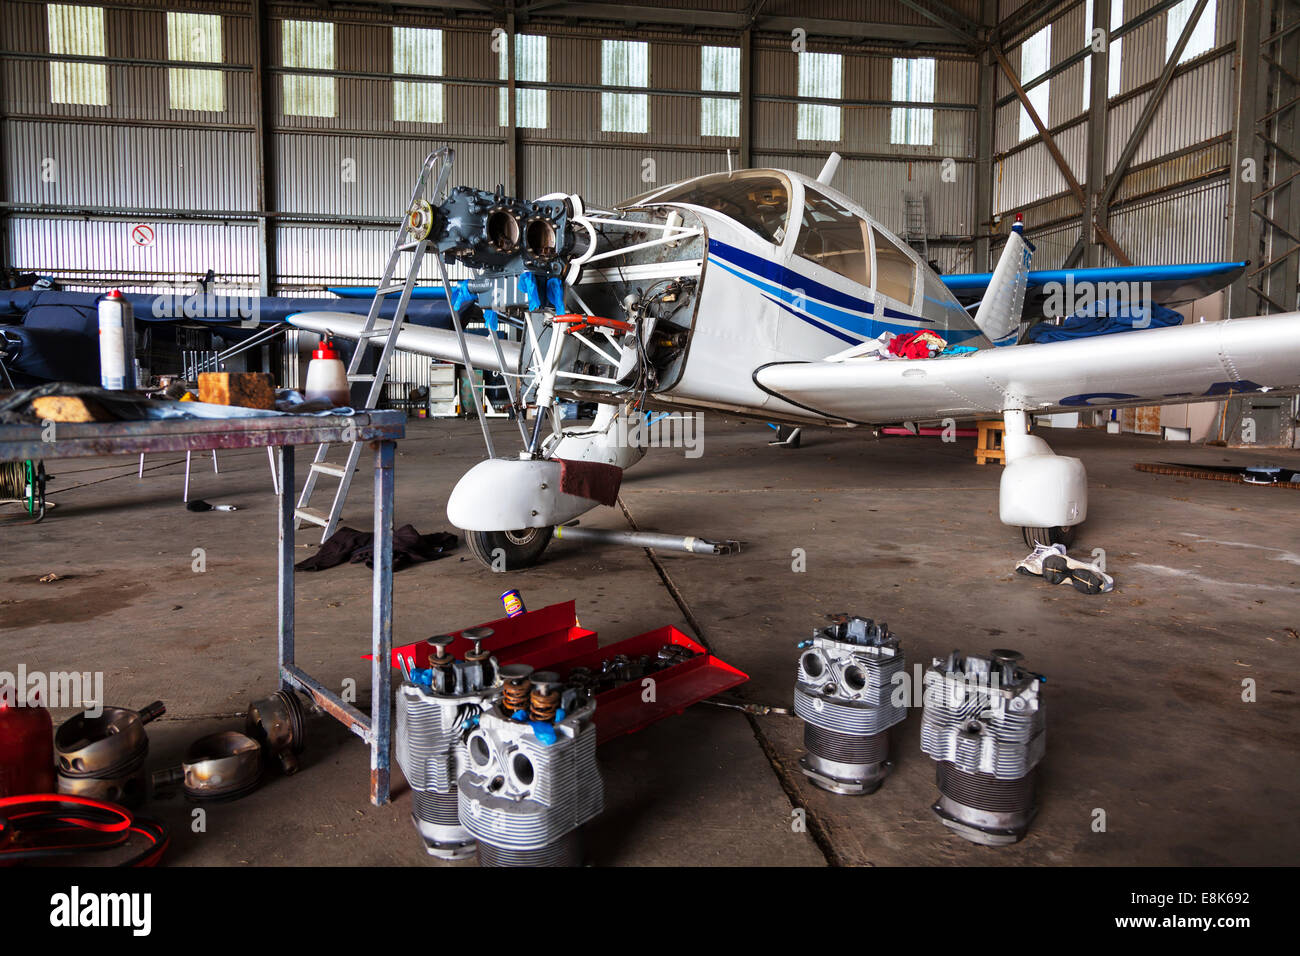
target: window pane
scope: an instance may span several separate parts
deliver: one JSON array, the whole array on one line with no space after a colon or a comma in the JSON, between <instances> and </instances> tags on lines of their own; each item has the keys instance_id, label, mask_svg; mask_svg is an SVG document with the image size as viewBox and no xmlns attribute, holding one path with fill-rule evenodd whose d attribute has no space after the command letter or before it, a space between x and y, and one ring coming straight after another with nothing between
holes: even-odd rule
<instances>
[{"instance_id":1,"label":"window pane","mask_svg":"<svg viewBox=\"0 0 1300 956\"><path fill-rule=\"evenodd\" d=\"M935 60L931 58L894 58L893 63L891 99L899 100L934 102ZM891 143L911 145L933 145L934 129L934 111L920 108L895 107L891 111Z\"/></svg>"},{"instance_id":2,"label":"window pane","mask_svg":"<svg viewBox=\"0 0 1300 956\"><path fill-rule=\"evenodd\" d=\"M740 48L705 46L701 48L701 91L739 92ZM701 112L700 135L734 137L739 136L739 100L714 97L706 97L701 99Z\"/></svg>"},{"instance_id":3,"label":"window pane","mask_svg":"<svg viewBox=\"0 0 1300 956\"><path fill-rule=\"evenodd\" d=\"M47 4L47 27L50 53L77 56L105 56L104 11L102 7L87 7L64 4ZM107 69L105 64L52 62L50 66L51 102L56 103L101 106L108 104Z\"/></svg>"},{"instance_id":4,"label":"window pane","mask_svg":"<svg viewBox=\"0 0 1300 956\"><path fill-rule=\"evenodd\" d=\"M916 269L915 265L911 258L890 239L878 230L873 228L875 246L876 276L876 290L905 305L911 305L913 299Z\"/></svg>"},{"instance_id":5,"label":"window pane","mask_svg":"<svg viewBox=\"0 0 1300 956\"><path fill-rule=\"evenodd\" d=\"M284 67L329 70L335 69L334 28L333 23L288 20L282 23L282 63ZM335 79L331 77L286 75L283 79L283 110L286 115L333 117L336 113Z\"/></svg>"},{"instance_id":6,"label":"window pane","mask_svg":"<svg viewBox=\"0 0 1300 956\"><path fill-rule=\"evenodd\" d=\"M168 59L218 63L222 62L221 17L217 15L167 12ZM180 110L223 111L225 107L224 96L225 83L224 72L217 70L168 68L169 109Z\"/></svg>"},{"instance_id":7,"label":"window pane","mask_svg":"<svg viewBox=\"0 0 1300 956\"><path fill-rule=\"evenodd\" d=\"M1210 0L1201 15L1178 62L1185 62L1212 49L1214 45L1215 36L1216 0ZM1167 12L1166 29L1166 62L1171 55L1195 5L1195 0L1183 0Z\"/></svg>"},{"instance_id":8,"label":"window pane","mask_svg":"<svg viewBox=\"0 0 1300 956\"><path fill-rule=\"evenodd\" d=\"M838 54L814 53L799 53L798 82L798 96L811 97L834 99L842 98L842 56ZM841 107L830 105L800 103L797 109L797 138L801 140L818 140L838 142L841 137Z\"/></svg>"},{"instance_id":9,"label":"window pane","mask_svg":"<svg viewBox=\"0 0 1300 956\"><path fill-rule=\"evenodd\" d=\"M1026 84L1048 71L1050 64L1050 44L1051 28L1049 24L1030 37L1022 44L1020 78L1021 84ZM1048 109L1050 100L1050 79L1027 91L1028 98L1045 127L1050 125ZM1037 129L1026 108L1021 105L1019 136L1021 141L1036 135Z\"/></svg>"},{"instance_id":10,"label":"window pane","mask_svg":"<svg viewBox=\"0 0 1300 956\"><path fill-rule=\"evenodd\" d=\"M606 86L648 86L648 44L644 42L604 40L602 44L602 84ZM647 95L630 93L602 93L602 132L647 133L649 128Z\"/></svg>"},{"instance_id":11,"label":"window pane","mask_svg":"<svg viewBox=\"0 0 1300 956\"><path fill-rule=\"evenodd\" d=\"M1122 91L1122 38L1109 40L1108 48L1109 62L1108 85L1108 97L1118 96ZM1123 0L1111 0L1110 20L1109 29L1112 34L1122 26L1124 22Z\"/></svg>"},{"instance_id":12,"label":"window pane","mask_svg":"<svg viewBox=\"0 0 1300 956\"><path fill-rule=\"evenodd\" d=\"M723 173L706 176L639 197L636 201L687 203L715 210L731 218L769 242L778 243L784 239L789 210L789 187L784 178L767 173L742 173L732 174ZM621 206L634 205L635 201L628 201Z\"/></svg>"},{"instance_id":13,"label":"window pane","mask_svg":"<svg viewBox=\"0 0 1300 956\"><path fill-rule=\"evenodd\" d=\"M548 60L547 37L515 34L516 81L543 83L548 80ZM545 128L548 124L547 90L525 89L516 87L516 126L524 128ZM500 88L498 98L498 124L504 127L508 121L508 90ZM505 44L501 44L498 53L498 75L500 79L507 79L508 55Z\"/></svg>"},{"instance_id":14,"label":"window pane","mask_svg":"<svg viewBox=\"0 0 1300 956\"><path fill-rule=\"evenodd\" d=\"M870 286L869 250L866 223L834 202L807 189L802 222L795 250L795 254L864 286Z\"/></svg>"}]
</instances>

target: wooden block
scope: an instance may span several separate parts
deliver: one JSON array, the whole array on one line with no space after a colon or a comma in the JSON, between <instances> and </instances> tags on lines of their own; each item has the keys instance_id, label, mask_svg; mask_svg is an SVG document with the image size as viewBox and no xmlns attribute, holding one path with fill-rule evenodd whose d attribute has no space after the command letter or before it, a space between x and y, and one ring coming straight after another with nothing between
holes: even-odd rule
<instances>
[{"instance_id":1,"label":"wooden block","mask_svg":"<svg viewBox=\"0 0 1300 956\"><path fill-rule=\"evenodd\" d=\"M199 374L199 396L201 401L206 403L264 409L274 409L275 391L271 376L266 373L205 372Z\"/></svg>"},{"instance_id":2,"label":"wooden block","mask_svg":"<svg viewBox=\"0 0 1300 956\"><path fill-rule=\"evenodd\" d=\"M71 423L106 422L116 420L101 405L91 399L68 396L43 396L32 399L31 405L33 414L43 421Z\"/></svg>"}]
</instances>

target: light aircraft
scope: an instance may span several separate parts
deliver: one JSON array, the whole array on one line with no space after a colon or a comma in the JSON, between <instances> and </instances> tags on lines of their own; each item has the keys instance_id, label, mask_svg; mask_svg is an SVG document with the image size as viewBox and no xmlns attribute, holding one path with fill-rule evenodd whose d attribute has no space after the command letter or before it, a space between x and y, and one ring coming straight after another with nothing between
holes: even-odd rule
<instances>
[{"instance_id":1,"label":"light aircraft","mask_svg":"<svg viewBox=\"0 0 1300 956\"><path fill-rule=\"evenodd\" d=\"M983 295L967 309L923 258L850 197L830 186L839 158L833 154L817 179L783 168L719 172L652 189L607 210L588 208L580 196L556 194L529 201L462 186L414 195L398 244L433 255L458 324L480 308L491 332L486 336L419 327L400 328L395 347L504 374L513 404L537 410L533 422L517 415L523 449L516 457L496 456L484 425L489 456L464 475L449 497L448 516L483 563L510 570L536 562L556 528L598 505L564 480L562 462L596 462L625 470L645 452L627 439L629 419L650 410L715 411L790 426L855 427L1004 417L1006 465L1001 474L999 520L1023 529L1026 541L1065 541L1088 514L1086 473L1080 459L1056 455L1030 428L1030 416L1085 408L1182 403L1250 392L1300 392L1300 313L1182 325L1043 344L1016 344L1033 250L1016 223L992 275L971 278ZM935 357L901 360L881 357L878 335L932 330L948 345ZM362 317L309 311L289 318L299 328L355 339L362 335ZM601 404L593 425L563 428L557 404L577 400ZM445 265L468 266L471 279L449 283ZM446 149L426 159L426 169L451 158ZM367 344L383 344L381 321ZM1194 275L1197 267L1176 267L1173 275ZM1093 279L1125 270L1089 270Z\"/></svg>"}]
</instances>

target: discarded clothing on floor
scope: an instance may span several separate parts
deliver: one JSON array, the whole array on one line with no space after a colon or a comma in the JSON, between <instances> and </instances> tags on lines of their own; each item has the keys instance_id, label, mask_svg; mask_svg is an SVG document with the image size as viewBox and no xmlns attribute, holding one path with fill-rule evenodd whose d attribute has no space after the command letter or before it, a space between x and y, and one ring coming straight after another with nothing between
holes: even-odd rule
<instances>
[{"instance_id":1,"label":"discarded clothing on floor","mask_svg":"<svg viewBox=\"0 0 1300 956\"><path fill-rule=\"evenodd\" d=\"M321 546L317 553L297 563L294 569L302 571L320 571L346 563L363 563L368 567L373 567L373 532L363 532L347 527L340 527ZM411 525L407 524L395 530L393 538L393 570L398 571L415 564L443 557L458 546L458 537L445 531L422 535Z\"/></svg>"}]
</instances>

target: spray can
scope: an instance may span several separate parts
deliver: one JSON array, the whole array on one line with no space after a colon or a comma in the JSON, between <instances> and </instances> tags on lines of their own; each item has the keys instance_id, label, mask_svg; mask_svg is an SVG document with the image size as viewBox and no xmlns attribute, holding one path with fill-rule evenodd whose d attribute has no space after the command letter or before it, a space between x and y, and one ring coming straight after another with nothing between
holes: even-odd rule
<instances>
[{"instance_id":1,"label":"spray can","mask_svg":"<svg viewBox=\"0 0 1300 956\"><path fill-rule=\"evenodd\" d=\"M118 290L111 290L97 303L98 320L101 384L106 390L131 390L136 388L133 309Z\"/></svg>"},{"instance_id":2,"label":"spray can","mask_svg":"<svg viewBox=\"0 0 1300 956\"><path fill-rule=\"evenodd\" d=\"M526 613L526 609L522 600L520 593L517 589L509 589L501 594L500 599L506 611L508 618L514 618L522 615Z\"/></svg>"}]
</instances>

